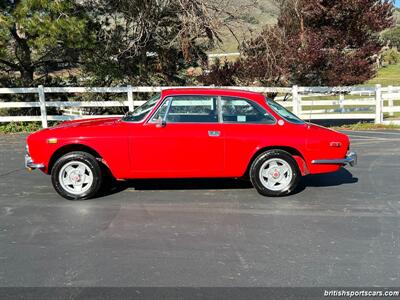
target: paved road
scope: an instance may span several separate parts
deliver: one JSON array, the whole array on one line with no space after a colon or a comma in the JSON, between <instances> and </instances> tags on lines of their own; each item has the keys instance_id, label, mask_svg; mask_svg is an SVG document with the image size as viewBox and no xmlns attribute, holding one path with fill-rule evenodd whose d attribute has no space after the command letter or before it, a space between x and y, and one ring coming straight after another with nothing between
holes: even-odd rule
<instances>
[{"instance_id":1,"label":"paved road","mask_svg":"<svg viewBox=\"0 0 400 300\"><path fill-rule=\"evenodd\" d=\"M400 132L389 131L381 133L351 132L353 147L359 154L359 165L352 169L343 169L335 174L315 176L306 179L304 189L293 195L282 198L266 198L259 195L246 183L227 180L203 181L155 181L133 182L121 187L112 194L88 201L72 202L62 199L53 191L49 177L38 172L31 174L23 169L24 136L0 136L0 286L248 286L400 286Z\"/></svg>"}]
</instances>

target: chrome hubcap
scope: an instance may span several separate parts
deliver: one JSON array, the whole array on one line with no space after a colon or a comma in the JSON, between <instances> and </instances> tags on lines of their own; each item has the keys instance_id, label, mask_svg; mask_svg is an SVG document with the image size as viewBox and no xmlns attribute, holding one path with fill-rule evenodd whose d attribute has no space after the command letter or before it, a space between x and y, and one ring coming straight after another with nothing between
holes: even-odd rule
<instances>
[{"instance_id":1,"label":"chrome hubcap","mask_svg":"<svg viewBox=\"0 0 400 300\"><path fill-rule=\"evenodd\" d=\"M93 183L93 174L89 167L84 163L77 161L71 161L63 166L59 174L59 181L63 189L72 194L77 195L83 194L89 190Z\"/></svg>"},{"instance_id":2,"label":"chrome hubcap","mask_svg":"<svg viewBox=\"0 0 400 300\"><path fill-rule=\"evenodd\" d=\"M288 188L293 176L292 170L289 164L284 160L277 158L272 158L263 163L260 169L259 176L260 180L264 187L268 188L269 190L276 191L282 191Z\"/></svg>"}]
</instances>

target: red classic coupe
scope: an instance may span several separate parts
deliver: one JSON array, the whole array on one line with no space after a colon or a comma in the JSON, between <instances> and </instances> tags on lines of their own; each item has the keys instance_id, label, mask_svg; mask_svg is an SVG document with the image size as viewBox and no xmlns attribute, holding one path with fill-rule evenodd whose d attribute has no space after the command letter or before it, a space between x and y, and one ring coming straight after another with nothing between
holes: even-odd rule
<instances>
[{"instance_id":1,"label":"red classic coupe","mask_svg":"<svg viewBox=\"0 0 400 300\"><path fill-rule=\"evenodd\" d=\"M117 180L153 178L212 178L221 177L230 178L249 177L252 183L259 193L266 196L279 196L291 193L296 187L301 177L308 174L334 172L344 165L356 165L357 155L349 150L349 138L344 134L322 127L305 122L277 103L258 93L236 90L201 88L180 88L164 90L133 111L121 118L117 117L68 121L54 127L38 131L28 136L25 164L28 169L40 169L51 176L54 188L62 196L71 200L91 198L97 194L102 184L106 173L110 173Z\"/></svg>"}]
</instances>

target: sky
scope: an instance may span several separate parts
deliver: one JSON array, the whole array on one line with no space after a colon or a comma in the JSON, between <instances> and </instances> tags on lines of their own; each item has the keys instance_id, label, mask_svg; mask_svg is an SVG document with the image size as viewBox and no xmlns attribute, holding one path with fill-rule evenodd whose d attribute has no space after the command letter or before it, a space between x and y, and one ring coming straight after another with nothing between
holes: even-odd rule
<instances>
[{"instance_id":1,"label":"sky","mask_svg":"<svg viewBox=\"0 0 400 300\"><path fill-rule=\"evenodd\" d=\"M396 7L400 7L400 0L396 0L395 3L395 5Z\"/></svg>"}]
</instances>

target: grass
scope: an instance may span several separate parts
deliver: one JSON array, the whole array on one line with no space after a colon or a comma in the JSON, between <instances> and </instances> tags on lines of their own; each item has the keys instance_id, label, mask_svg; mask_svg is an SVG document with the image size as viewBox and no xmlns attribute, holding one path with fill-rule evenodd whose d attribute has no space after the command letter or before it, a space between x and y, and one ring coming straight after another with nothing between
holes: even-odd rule
<instances>
[{"instance_id":1,"label":"grass","mask_svg":"<svg viewBox=\"0 0 400 300\"><path fill-rule=\"evenodd\" d=\"M400 84L400 64L393 64L395 65L390 65L383 67L379 69L377 74L376 77L368 81L365 85L371 85L380 84L383 86L388 86L390 85L395 86L399 86Z\"/></svg>"},{"instance_id":2,"label":"grass","mask_svg":"<svg viewBox=\"0 0 400 300\"><path fill-rule=\"evenodd\" d=\"M9 122L11 123L0 124L0 134L24 133L27 133L36 131L41 129L41 123L39 122Z\"/></svg>"},{"instance_id":3,"label":"grass","mask_svg":"<svg viewBox=\"0 0 400 300\"><path fill-rule=\"evenodd\" d=\"M393 129L400 130L400 125L388 124L390 125L380 124L369 123L363 122L358 122L360 123L352 124L348 124L340 126L336 126L332 127L331 128L339 130L372 130L389 129Z\"/></svg>"}]
</instances>

